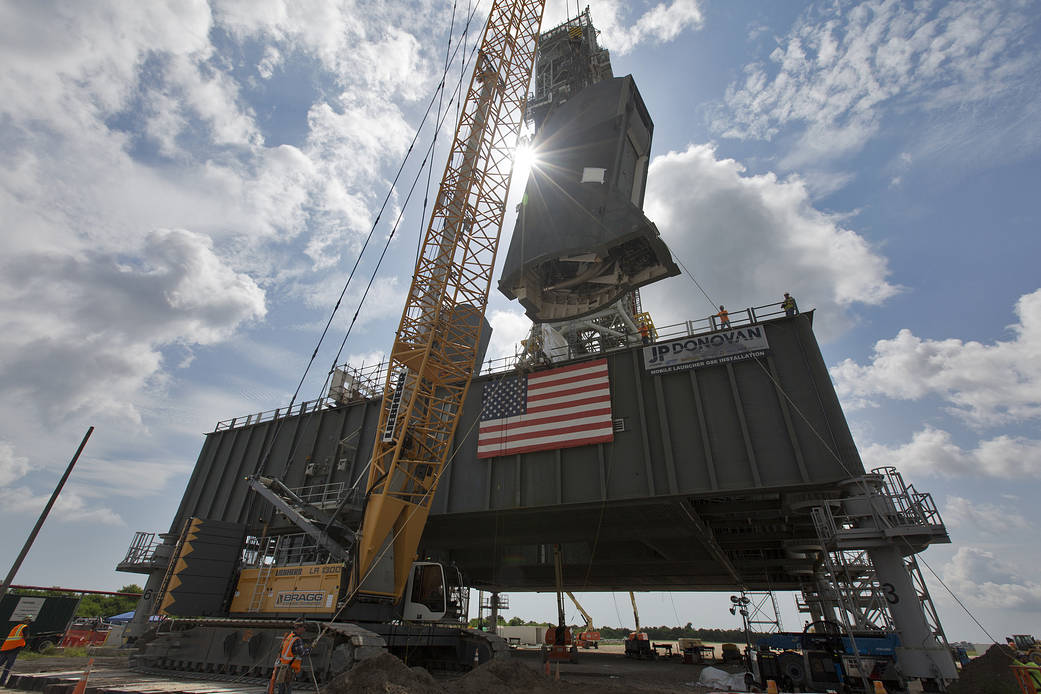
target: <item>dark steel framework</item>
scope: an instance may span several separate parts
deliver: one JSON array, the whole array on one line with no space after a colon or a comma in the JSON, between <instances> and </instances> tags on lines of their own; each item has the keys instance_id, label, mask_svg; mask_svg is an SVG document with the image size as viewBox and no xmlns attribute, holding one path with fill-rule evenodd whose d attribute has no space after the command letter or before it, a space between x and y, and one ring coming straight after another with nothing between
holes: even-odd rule
<instances>
[{"instance_id":1,"label":"dark steel framework","mask_svg":"<svg viewBox=\"0 0 1041 694\"><path fill-rule=\"evenodd\" d=\"M809 508L841 494L838 483L864 471L815 340L809 315L763 322L771 350L765 358L653 376L644 370L640 347L607 352L616 432L612 443L478 460L475 421L481 406L483 385L502 376L495 374L477 377L463 407L462 417L421 544L424 556L457 562L473 585L490 590L553 590L552 544L561 543L569 590L631 590L798 589L816 561L807 548L819 544ZM346 404L328 404L269 419L241 418L242 424L209 433L170 532L176 535L191 516L246 524L249 536L299 532L251 493L246 479L266 446L272 446L271 465L286 466L285 486L356 515L378 424L379 400L362 399ZM271 441L277 422L282 421L282 435ZM338 504L324 491L349 498Z\"/></svg>"}]
</instances>

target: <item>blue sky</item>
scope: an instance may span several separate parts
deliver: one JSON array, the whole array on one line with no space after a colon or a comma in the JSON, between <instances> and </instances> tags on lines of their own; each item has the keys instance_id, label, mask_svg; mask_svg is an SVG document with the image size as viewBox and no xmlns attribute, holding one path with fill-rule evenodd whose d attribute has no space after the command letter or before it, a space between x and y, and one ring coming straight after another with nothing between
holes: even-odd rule
<instances>
[{"instance_id":1,"label":"blue sky","mask_svg":"<svg viewBox=\"0 0 1041 694\"><path fill-rule=\"evenodd\" d=\"M2 556L12 557L87 426L98 428L70 484L17 581L106 589L135 579L112 571L135 530L166 529L206 432L217 420L285 405L440 79L450 27L458 43L467 4L411 3L240 1L50 3L0 2L0 153L0 203L5 243L0 259L0 510ZM867 466L895 464L918 489L933 492L954 540L923 555L995 637L1033 630L1041 610L1036 498L1041 490L1041 279L1037 276L1041 143L1039 3L1033 0L966 0L961 2L767 3L678 0L655 3L608 0L589 4L617 75L632 74L656 124L645 211L715 302L738 308L778 300L786 290L817 312L815 328ZM422 216L422 192L406 210L345 353L348 361L373 363L389 348L405 297ZM726 596L641 595L642 622L730 625ZM706 316L712 305L682 276L645 289L642 299L660 325ZM509 355L527 327L520 309L492 292L493 355ZM940 589L933 591L950 638L983 640L982 634ZM624 596L584 597L597 622L632 624ZM414 156L377 229L376 243L385 241L419 164ZM515 595L512 614L549 619L552 597ZM361 293L355 284L333 328L340 337ZM449 128L438 138L432 179L439 180ZM565 19L564 2L549 2L544 27ZM455 64L441 108L454 120ZM465 41L472 47L488 7L484 4ZM319 376L332 361L336 346L319 355ZM784 595L789 627L799 625Z\"/></svg>"}]
</instances>

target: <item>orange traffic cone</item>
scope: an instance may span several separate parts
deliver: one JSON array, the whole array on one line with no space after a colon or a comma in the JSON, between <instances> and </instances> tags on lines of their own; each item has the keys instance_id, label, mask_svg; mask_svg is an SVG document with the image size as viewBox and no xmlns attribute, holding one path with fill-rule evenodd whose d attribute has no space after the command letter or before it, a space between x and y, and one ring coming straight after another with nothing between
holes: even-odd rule
<instances>
[{"instance_id":1,"label":"orange traffic cone","mask_svg":"<svg viewBox=\"0 0 1041 694\"><path fill-rule=\"evenodd\" d=\"M881 681L875 680L873 683L874 690L874 694L887 694L885 687Z\"/></svg>"},{"instance_id":2,"label":"orange traffic cone","mask_svg":"<svg viewBox=\"0 0 1041 694\"><path fill-rule=\"evenodd\" d=\"M767 680L766 691L767 694L779 694L779 690L775 681L771 679Z\"/></svg>"},{"instance_id":3,"label":"orange traffic cone","mask_svg":"<svg viewBox=\"0 0 1041 694\"><path fill-rule=\"evenodd\" d=\"M72 694L85 694L86 687L93 662L93 658L88 660L87 667L80 679L74 687Z\"/></svg>"}]
</instances>

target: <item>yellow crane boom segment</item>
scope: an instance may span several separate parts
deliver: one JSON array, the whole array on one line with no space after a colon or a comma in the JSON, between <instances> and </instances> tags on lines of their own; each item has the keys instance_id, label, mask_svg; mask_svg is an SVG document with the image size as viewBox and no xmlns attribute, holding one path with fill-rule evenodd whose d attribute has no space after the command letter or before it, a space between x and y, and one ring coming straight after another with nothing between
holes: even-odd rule
<instances>
[{"instance_id":1,"label":"yellow crane boom segment","mask_svg":"<svg viewBox=\"0 0 1041 694\"><path fill-rule=\"evenodd\" d=\"M390 358L378 428L368 480L368 495L351 585L364 594L395 598L402 595L419 543L472 376L512 174L513 157L523 119L545 0L495 0L491 9L449 157L422 246Z\"/></svg>"}]
</instances>

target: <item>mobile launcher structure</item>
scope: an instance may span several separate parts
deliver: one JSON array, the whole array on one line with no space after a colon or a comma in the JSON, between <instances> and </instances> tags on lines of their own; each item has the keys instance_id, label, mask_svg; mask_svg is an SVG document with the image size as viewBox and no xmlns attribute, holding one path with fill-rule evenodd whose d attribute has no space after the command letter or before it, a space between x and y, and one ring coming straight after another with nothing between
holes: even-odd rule
<instances>
[{"instance_id":1,"label":"mobile launcher structure","mask_svg":"<svg viewBox=\"0 0 1041 694\"><path fill-rule=\"evenodd\" d=\"M900 639L893 656L901 679L919 678L936 690L957 674L914 556L933 542L950 542L931 497L906 484L894 469L864 470L812 331L812 311L788 318L773 305L731 313L731 329L720 330L711 317L653 329L657 344L642 346L638 330L640 286L677 273L667 248L641 210L653 124L631 77L614 78L587 13L541 36L534 97L525 99L542 7L538 2L499 2L494 6L389 365L377 366L378 377L344 366L327 398L220 423L207 439L169 532L138 534L119 569L150 575L130 633L149 640L137 666L239 677L269 675L280 637L295 616L308 615L319 635L307 667L320 682L384 650L432 669L465 669L504 650L501 638L464 628L471 588L490 591L493 605L504 606L503 591L795 590L812 622L836 624L843 635L868 631ZM501 387L505 376L493 368L474 376L490 331L483 316L509 179L507 160L525 107L537 123L538 155L554 162L530 181L498 288L521 302L543 336L562 336L557 344L532 339L540 354L510 379L599 370L610 393L606 430L596 442L487 453L476 444L487 394ZM724 342L742 349L701 361L684 356ZM871 672L856 639L849 640L864 687ZM149 635L149 614L171 617Z\"/></svg>"}]
</instances>

